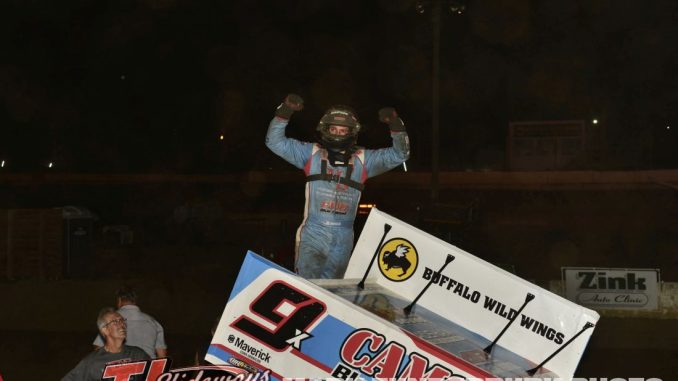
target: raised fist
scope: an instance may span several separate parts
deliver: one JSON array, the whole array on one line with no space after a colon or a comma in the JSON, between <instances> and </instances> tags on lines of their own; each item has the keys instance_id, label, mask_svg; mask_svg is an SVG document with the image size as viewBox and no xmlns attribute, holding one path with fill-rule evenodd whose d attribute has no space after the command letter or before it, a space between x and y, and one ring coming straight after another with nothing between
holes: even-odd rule
<instances>
[{"instance_id":1,"label":"raised fist","mask_svg":"<svg viewBox=\"0 0 678 381\"><path fill-rule=\"evenodd\" d=\"M276 117L277 116L288 120L295 111L299 111L303 109L303 99L298 95L292 93L287 95L282 103L278 107L275 112Z\"/></svg>"},{"instance_id":2,"label":"raised fist","mask_svg":"<svg viewBox=\"0 0 678 381\"><path fill-rule=\"evenodd\" d=\"M391 131L400 132L405 131L405 127L403 122L398 116L394 108L390 107L386 107L379 110L379 120L384 123L388 124Z\"/></svg>"}]
</instances>

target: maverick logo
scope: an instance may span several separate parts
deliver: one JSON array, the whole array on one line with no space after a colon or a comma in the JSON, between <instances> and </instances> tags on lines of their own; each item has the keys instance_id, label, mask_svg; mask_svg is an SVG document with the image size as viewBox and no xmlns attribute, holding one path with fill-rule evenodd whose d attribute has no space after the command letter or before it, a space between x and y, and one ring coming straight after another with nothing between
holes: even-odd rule
<instances>
[{"instance_id":1,"label":"maverick logo","mask_svg":"<svg viewBox=\"0 0 678 381\"><path fill-rule=\"evenodd\" d=\"M262 350L249 345L242 339L236 336L235 341L235 346L239 348L242 353L268 363L270 362L270 353L266 352ZM229 339L230 342L230 336Z\"/></svg>"},{"instance_id":2,"label":"maverick logo","mask_svg":"<svg viewBox=\"0 0 678 381\"><path fill-rule=\"evenodd\" d=\"M418 254L416 249L412 243L405 239L401 238L394 238L384 243L379 252L379 268L382 274L389 280L399 282L409 279L414 273L418 264Z\"/></svg>"}]
</instances>

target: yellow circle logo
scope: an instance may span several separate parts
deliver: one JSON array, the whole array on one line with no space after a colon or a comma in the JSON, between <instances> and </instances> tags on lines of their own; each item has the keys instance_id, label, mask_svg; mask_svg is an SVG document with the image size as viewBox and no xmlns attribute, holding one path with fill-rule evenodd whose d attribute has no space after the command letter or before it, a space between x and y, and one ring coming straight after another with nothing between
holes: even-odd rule
<instances>
[{"instance_id":1,"label":"yellow circle logo","mask_svg":"<svg viewBox=\"0 0 678 381\"><path fill-rule=\"evenodd\" d=\"M379 254L379 267L382 274L390 280L398 282L406 280L412 276L416 270L418 263L418 255L416 249L412 243L405 239L401 238L395 238L386 242L381 248Z\"/></svg>"}]
</instances>

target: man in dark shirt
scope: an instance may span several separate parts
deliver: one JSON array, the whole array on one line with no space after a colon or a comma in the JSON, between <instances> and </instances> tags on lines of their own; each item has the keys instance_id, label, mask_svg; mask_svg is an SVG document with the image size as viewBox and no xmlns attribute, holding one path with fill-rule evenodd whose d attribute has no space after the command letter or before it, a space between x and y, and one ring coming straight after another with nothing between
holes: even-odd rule
<instances>
[{"instance_id":1,"label":"man in dark shirt","mask_svg":"<svg viewBox=\"0 0 678 381\"><path fill-rule=\"evenodd\" d=\"M119 364L151 359L142 349L137 347L124 345L126 334L126 320L112 308L103 308L99 314L97 321L97 326L101 335L104 340L104 346L94 351L81 360L76 367L65 376L61 381L98 381L102 379L102 375L106 365Z\"/></svg>"}]
</instances>

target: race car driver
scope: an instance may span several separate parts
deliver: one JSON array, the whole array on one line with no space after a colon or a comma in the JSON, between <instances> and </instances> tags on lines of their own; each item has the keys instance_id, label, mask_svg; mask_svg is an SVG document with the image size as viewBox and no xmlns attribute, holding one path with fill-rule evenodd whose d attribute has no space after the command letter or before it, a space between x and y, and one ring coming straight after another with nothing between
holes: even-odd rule
<instances>
[{"instance_id":1,"label":"race car driver","mask_svg":"<svg viewBox=\"0 0 678 381\"><path fill-rule=\"evenodd\" d=\"M392 142L391 147L374 150L356 146L357 137L361 129L361 125L355 113L350 107L338 105L328 109L319 121L317 128L319 138L317 143L303 142L285 136L285 129L293 113L303 109L303 98L294 94L289 94L276 110L266 135L266 146L276 154L303 171L306 176L304 218L297 231L295 245L295 268L298 274L308 279L331 278L341 278L347 266L353 245L353 225L364 184L367 179L388 171L405 162L409 157L409 140L404 124L393 108L382 108L379 112L379 120L389 126Z\"/></svg>"}]
</instances>

